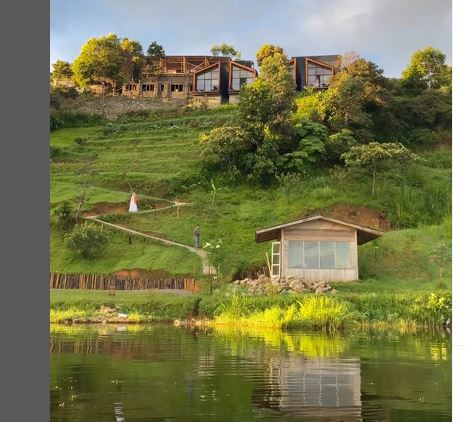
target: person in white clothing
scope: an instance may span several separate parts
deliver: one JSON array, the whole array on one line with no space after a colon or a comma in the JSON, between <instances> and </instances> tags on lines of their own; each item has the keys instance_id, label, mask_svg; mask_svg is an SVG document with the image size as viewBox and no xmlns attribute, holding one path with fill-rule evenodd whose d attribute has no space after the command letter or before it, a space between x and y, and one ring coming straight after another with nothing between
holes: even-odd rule
<instances>
[{"instance_id":1,"label":"person in white clothing","mask_svg":"<svg viewBox=\"0 0 466 422\"><path fill-rule=\"evenodd\" d=\"M137 196L135 192L133 192L131 196L130 203L129 212L136 212L138 211L137 204Z\"/></svg>"}]
</instances>

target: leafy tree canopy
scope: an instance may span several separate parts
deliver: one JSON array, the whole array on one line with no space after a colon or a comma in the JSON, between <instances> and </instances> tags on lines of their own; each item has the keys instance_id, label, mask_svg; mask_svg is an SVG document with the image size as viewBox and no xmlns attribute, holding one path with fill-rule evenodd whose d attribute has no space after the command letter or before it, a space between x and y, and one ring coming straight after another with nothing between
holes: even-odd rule
<instances>
[{"instance_id":1,"label":"leafy tree canopy","mask_svg":"<svg viewBox=\"0 0 466 422\"><path fill-rule=\"evenodd\" d=\"M321 113L325 116L325 121L333 131L338 131L343 128L358 129L370 129L373 125L372 115L378 112L388 106L391 100L391 95L389 89L389 82L383 75L383 71L377 67L374 63L363 59L358 59L352 63L344 70L335 75L332 79L330 88L326 92L323 97ZM372 136L365 130L364 135Z\"/></svg>"},{"instance_id":2,"label":"leafy tree canopy","mask_svg":"<svg viewBox=\"0 0 466 422\"><path fill-rule=\"evenodd\" d=\"M127 58L126 68L125 70L129 77L135 80L139 80L144 63L144 54L143 49L140 43L135 40L131 40L127 38L123 38L121 41L121 46L123 50L123 55Z\"/></svg>"},{"instance_id":3,"label":"leafy tree canopy","mask_svg":"<svg viewBox=\"0 0 466 422\"><path fill-rule=\"evenodd\" d=\"M283 48L278 46L275 46L271 44L265 44L257 51L256 56L257 62L260 67L262 65L262 61L267 57L273 56L275 53L284 54Z\"/></svg>"},{"instance_id":4,"label":"leafy tree canopy","mask_svg":"<svg viewBox=\"0 0 466 422\"><path fill-rule=\"evenodd\" d=\"M224 43L221 44L217 44L213 45L212 46L210 50L213 56L226 56L231 58L240 59L242 54L231 45Z\"/></svg>"},{"instance_id":5,"label":"leafy tree canopy","mask_svg":"<svg viewBox=\"0 0 466 422\"><path fill-rule=\"evenodd\" d=\"M149 61L152 61L166 57L165 56L165 52L161 44L160 46L156 41L154 41L149 44L146 54Z\"/></svg>"},{"instance_id":6,"label":"leafy tree canopy","mask_svg":"<svg viewBox=\"0 0 466 422\"><path fill-rule=\"evenodd\" d=\"M106 36L90 38L83 46L79 55L72 65L72 69L75 75L75 79L79 86L84 87L97 83L104 84L108 84L114 86L123 83L126 77L123 64L126 62L120 42L116 34L110 34Z\"/></svg>"},{"instance_id":7,"label":"leafy tree canopy","mask_svg":"<svg viewBox=\"0 0 466 422\"><path fill-rule=\"evenodd\" d=\"M442 89L447 92L451 92L452 75L452 71L451 67L445 63L446 57L440 50L430 46L416 51L412 56L409 64L402 74L402 81L406 89L414 93L418 93L426 89Z\"/></svg>"},{"instance_id":8,"label":"leafy tree canopy","mask_svg":"<svg viewBox=\"0 0 466 422\"><path fill-rule=\"evenodd\" d=\"M71 68L71 64L68 62L60 60L57 60L52 66L53 68L51 76L52 81L69 80L73 77L73 72Z\"/></svg>"}]
</instances>

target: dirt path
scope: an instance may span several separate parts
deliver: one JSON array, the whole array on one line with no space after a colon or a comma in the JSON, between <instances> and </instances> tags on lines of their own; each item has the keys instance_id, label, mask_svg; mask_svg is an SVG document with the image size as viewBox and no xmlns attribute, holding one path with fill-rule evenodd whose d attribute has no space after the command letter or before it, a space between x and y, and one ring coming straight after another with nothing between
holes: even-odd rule
<instances>
[{"instance_id":1,"label":"dirt path","mask_svg":"<svg viewBox=\"0 0 466 422\"><path fill-rule=\"evenodd\" d=\"M122 231L127 233L133 235L141 237L162 243L171 246L181 247L186 249L192 253L194 253L200 257L202 261L203 267L203 274L213 274L214 270L209 266L207 254L204 250L195 248L178 242L173 241L160 237L133 230L123 226L112 223L107 222L97 218L101 216L85 216L86 219L94 221L98 223L116 230ZM143 212L156 211L164 209L176 207L182 205L174 205L156 210L150 210L138 212L139 213ZM178 204L187 205L189 204L183 203L176 203Z\"/></svg>"}]
</instances>

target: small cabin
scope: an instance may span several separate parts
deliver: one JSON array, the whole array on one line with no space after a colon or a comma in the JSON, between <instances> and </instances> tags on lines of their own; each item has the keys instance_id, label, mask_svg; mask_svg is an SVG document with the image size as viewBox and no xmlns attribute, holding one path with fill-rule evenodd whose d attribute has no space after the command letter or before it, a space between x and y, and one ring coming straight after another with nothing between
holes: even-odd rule
<instances>
[{"instance_id":1,"label":"small cabin","mask_svg":"<svg viewBox=\"0 0 466 422\"><path fill-rule=\"evenodd\" d=\"M351 281L358 280L358 246L382 236L383 232L354 224L319 215L301 219L262 229L256 231L256 243L272 241L271 262L271 275L275 278L284 278L288 276L292 276L310 281Z\"/></svg>"}]
</instances>

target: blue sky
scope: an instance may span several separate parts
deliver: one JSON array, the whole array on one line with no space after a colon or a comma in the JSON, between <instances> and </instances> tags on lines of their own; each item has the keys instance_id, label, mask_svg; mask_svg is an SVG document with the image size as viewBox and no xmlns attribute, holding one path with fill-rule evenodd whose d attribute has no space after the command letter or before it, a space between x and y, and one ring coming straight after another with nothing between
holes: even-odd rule
<instances>
[{"instance_id":1,"label":"blue sky","mask_svg":"<svg viewBox=\"0 0 466 422\"><path fill-rule=\"evenodd\" d=\"M406 66L412 53L417 49L430 45L441 49L447 56L447 61L451 63L452 38L451 31L451 0L248 0L176 0L172 1L144 0L51 0L50 63L60 59L72 62L77 56L83 43L90 37L105 35L112 32L119 36L138 40L145 50L149 43L154 40L163 45L166 54L209 54L211 44L227 42L240 51L243 59L255 59L255 53L262 44L269 43L281 45L289 56L331 54L355 51L362 57L372 60L385 70L386 76L397 77Z\"/></svg>"}]
</instances>

